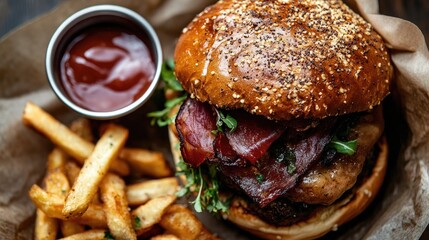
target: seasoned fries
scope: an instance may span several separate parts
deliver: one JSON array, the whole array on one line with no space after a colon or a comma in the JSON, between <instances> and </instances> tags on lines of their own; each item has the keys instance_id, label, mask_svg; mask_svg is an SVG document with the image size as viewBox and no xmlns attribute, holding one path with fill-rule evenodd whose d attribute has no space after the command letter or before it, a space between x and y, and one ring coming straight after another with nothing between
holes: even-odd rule
<instances>
[{"instance_id":1,"label":"seasoned fries","mask_svg":"<svg viewBox=\"0 0 429 240\"><path fill-rule=\"evenodd\" d=\"M167 207L172 204L176 200L175 196L167 196L155 198L146 203L146 204L139 207L132 212L132 218L134 221L134 227L138 235L143 233L151 227L160 221L163 214Z\"/></svg>"},{"instance_id":2,"label":"seasoned fries","mask_svg":"<svg viewBox=\"0 0 429 240\"><path fill-rule=\"evenodd\" d=\"M87 141L92 142L94 141L94 137L91 128L90 123L88 119L80 118L73 121L70 126L70 130L77 134L79 136L83 139Z\"/></svg>"},{"instance_id":3,"label":"seasoned fries","mask_svg":"<svg viewBox=\"0 0 429 240\"><path fill-rule=\"evenodd\" d=\"M54 149L48 156L47 167L47 174L44 179L45 187L48 192L56 195L60 197L64 198L66 193L70 187L67 179L64 173L64 166L66 158L62 151L58 149ZM42 211L39 208L36 212L35 235L35 239L56 239L58 228L58 220L54 218L49 217Z\"/></svg>"},{"instance_id":4,"label":"seasoned fries","mask_svg":"<svg viewBox=\"0 0 429 240\"><path fill-rule=\"evenodd\" d=\"M107 221L108 226L112 235L118 240L127 239L136 239L136 235L133 228L131 224L131 220L130 215L128 211L128 207L127 200L125 194L125 183L122 179L117 176L113 174L107 174L102 181L100 186L101 194L101 198L104 204L103 206L106 213Z\"/></svg>"},{"instance_id":5,"label":"seasoned fries","mask_svg":"<svg viewBox=\"0 0 429 240\"><path fill-rule=\"evenodd\" d=\"M78 135L59 122L50 115L37 106L31 103L27 103L24 110L23 119L24 123L33 127L44 135L65 152L74 158L82 164L90 156L94 149L94 144L82 138ZM116 160L112 162L111 170L121 175L129 175L129 167L125 162Z\"/></svg>"},{"instance_id":6,"label":"seasoned fries","mask_svg":"<svg viewBox=\"0 0 429 240\"><path fill-rule=\"evenodd\" d=\"M57 169L63 170L64 167L67 161L67 157L65 153L61 150L57 148L56 148L49 154L47 164L47 171L49 172L53 171Z\"/></svg>"},{"instance_id":7,"label":"seasoned fries","mask_svg":"<svg viewBox=\"0 0 429 240\"><path fill-rule=\"evenodd\" d=\"M136 240L138 235L140 239L168 240L185 239L217 239L206 230L189 209L174 204L179 186L176 177L171 177L173 173L162 154L144 149L124 147L128 134L128 130L118 125L112 124L104 124L99 130L103 131L100 139L95 140L90 122L84 119L79 119L72 122L69 129L34 104L28 103L23 116L23 121L35 128L50 139L56 146L48 157L46 174L44 180L44 190L36 185L32 186L29 192L30 198L37 207L35 229L35 239L55 239L61 236L66 240L83 239L125 239ZM133 175L127 178L134 184L127 185L120 176L127 176L130 172L126 161L133 167ZM140 175L149 176L156 179L131 179ZM83 164L82 168L77 164Z\"/></svg>"},{"instance_id":8,"label":"seasoned fries","mask_svg":"<svg viewBox=\"0 0 429 240\"><path fill-rule=\"evenodd\" d=\"M44 212L39 209L38 208L36 212L35 231L35 239L38 240L55 240L56 238L57 233L58 229L58 220L54 218L48 217Z\"/></svg>"},{"instance_id":9,"label":"seasoned fries","mask_svg":"<svg viewBox=\"0 0 429 240\"><path fill-rule=\"evenodd\" d=\"M105 240L109 238L106 238L106 234L108 234L109 233L105 230L97 229L93 229L95 230L91 230L73 235L63 238L59 239L62 240L83 240L81 239L90 240Z\"/></svg>"},{"instance_id":10,"label":"seasoned fries","mask_svg":"<svg viewBox=\"0 0 429 240\"><path fill-rule=\"evenodd\" d=\"M82 225L75 222L69 221L65 221L61 220L60 223L60 227L63 237L67 237L75 234L80 233L85 231L85 227Z\"/></svg>"},{"instance_id":11,"label":"seasoned fries","mask_svg":"<svg viewBox=\"0 0 429 240\"><path fill-rule=\"evenodd\" d=\"M179 238L171 234L161 234L163 235L159 235L151 238L151 240L180 240Z\"/></svg>"},{"instance_id":12,"label":"seasoned fries","mask_svg":"<svg viewBox=\"0 0 429 240\"><path fill-rule=\"evenodd\" d=\"M185 207L181 205L176 205L171 206L167 209L160 222L160 224L167 232L172 234L176 236L180 239L218 239L206 230L201 223L192 212L192 211Z\"/></svg>"},{"instance_id":13,"label":"seasoned fries","mask_svg":"<svg viewBox=\"0 0 429 240\"><path fill-rule=\"evenodd\" d=\"M36 185L33 185L29 191L29 195L31 199L38 209L42 210L44 213L50 217L59 219L66 220L66 219L62 213L62 209L64 208L64 200L60 197L53 194L49 194ZM73 221L86 225L97 228L103 228L107 227L106 218L105 214L101 206L95 205L90 205L86 212L81 216L73 219Z\"/></svg>"},{"instance_id":14,"label":"seasoned fries","mask_svg":"<svg viewBox=\"0 0 429 240\"><path fill-rule=\"evenodd\" d=\"M73 185L75 182L79 174L81 169L80 168L77 164L71 161L70 161L65 164L65 168L66 174L70 184Z\"/></svg>"},{"instance_id":15,"label":"seasoned fries","mask_svg":"<svg viewBox=\"0 0 429 240\"><path fill-rule=\"evenodd\" d=\"M128 201L129 205L133 205L134 206L143 204L150 200L150 199L164 196L173 195L178 191L178 180L174 177L169 177L171 178L166 178L146 181L134 184L127 186L126 194Z\"/></svg>"},{"instance_id":16,"label":"seasoned fries","mask_svg":"<svg viewBox=\"0 0 429 240\"><path fill-rule=\"evenodd\" d=\"M98 189L99 184L106 173L112 160L116 158L124 145L128 135L128 130L117 125L110 124L96 145L90 156L86 161L68 196L67 196L64 208L62 212L66 218L71 218L80 216L85 212Z\"/></svg>"},{"instance_id":17,"label":"seasoned fries","mask_svg":"<svg viewBox=\"0 0 429 240\"><path fill-rule=\"evenodd\" d=\"M142 174L146 176L157 178L161 178L165 177L172 176L172 170L168 165L162 154L158 152L150 151L144 149L130 148L125 148L120 154L120 158L125 160L131 165L133 170L137 172L138 174Z\"/></svg>"}]
</instances>

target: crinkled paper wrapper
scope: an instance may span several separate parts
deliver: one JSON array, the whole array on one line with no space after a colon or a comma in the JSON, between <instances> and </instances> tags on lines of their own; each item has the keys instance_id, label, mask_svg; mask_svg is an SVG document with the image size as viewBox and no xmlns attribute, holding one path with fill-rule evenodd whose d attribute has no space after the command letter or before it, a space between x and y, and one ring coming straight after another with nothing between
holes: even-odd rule
<instances>
[{"instance_id":1,"label":"crinkled paper wrapper","mask_svg":"<svg viewBox=\"0 0 429 240\"><path fill-rule=\"evenodd\" d=\"M29 198L27 193L31 185L40 182L44 173L47 154L53 146L48 141L32 130L24 126L21 121L21 115L26 101L33 101L67 124L77 116L59 102L48 86L44 67L45 51L49 40L56 28L68 16L86 6L103 3L123 5L140 13L150 21L160 36L165 56L172 56L175 43L182 29L199 12L214 1L192 0L155 0L101 1L66 1L51 12L25 25L2 39L0 45L0 239L32 239L35 208ZM349 1L349 5L369 21L384 38L391 50L395 71L395 79L391 94L385 105L386 117L386 131L391 147L391 153L387 178L382 190L373 205L361 216L330 234L327 238L352 239L418 239L429 222L429 75L429 54L422 34L416 26L403 20L378 14L378 5L376 0ZM134 126L131 135L144 140L140 145L153 149L168 152L168 142L163 130L144 124L136 125L144 115L144 109L121 121ZM207 227L224 239L250 239L251 237L230 224L205 215L200 215Z\"/></svg>"}]
</instances>

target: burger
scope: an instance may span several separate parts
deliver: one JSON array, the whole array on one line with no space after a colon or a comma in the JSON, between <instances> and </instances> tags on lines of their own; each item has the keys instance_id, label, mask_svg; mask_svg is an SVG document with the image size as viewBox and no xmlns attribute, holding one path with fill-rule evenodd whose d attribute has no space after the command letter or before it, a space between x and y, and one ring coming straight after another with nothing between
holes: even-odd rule
<instances>
[{"instance_id":1,"label":"burger","mask_svg":"<svg viewBox=\"0 0 429 240\"><path fill-rule=\"evenodd\" d=\"M188 95L177 112L170 136L180 170L188 173L184 188L196 192L197 198L194 202L197 210L221 211L224 217L254 235L269 239L309 239L319 237L357 216L371 203L381 186L385 173L388 149L383 134L384 123L381 102L389 93L389 87L393 72L388 52L382 39L368 23L340 0L222 0L205 9L184 29L175 49L175 75Z\"/></svg>"}]
</instances>

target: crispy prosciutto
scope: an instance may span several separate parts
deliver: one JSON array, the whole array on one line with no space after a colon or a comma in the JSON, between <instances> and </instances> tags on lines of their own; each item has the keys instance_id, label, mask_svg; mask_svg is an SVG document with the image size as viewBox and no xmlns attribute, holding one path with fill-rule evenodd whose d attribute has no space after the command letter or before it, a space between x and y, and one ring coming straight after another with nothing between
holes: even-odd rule
<instances>
[{"instance_id":1,"label":"crispy prosciutto","mask_svg":"<svg viewBox=\"0 0 429 240\"><path fill-rule=\"evenodd\" d=\"M243 192L262 207L265 206L294 187L298 179L321 155L325 147L332 139L332 135L331 131L333 123L325 121L316 128L312 129L305 133L295 134L293 138L286 141L279 140L262 158L257 161L255 165L247 165L246 167L234 166L219 158L218 164L219 170L229 185ZM291 150L294 163L288 163L284 158L279 158L278 153L281 152L285 153ZM292 164L293 172L290 164Z\"/></svg>"},{"instance_id":2,"label":"crispy prosciutto","mask_svg":"<svg viewBox=\"0 0 429 240\"><path fill-rule=\"evenodd\" d=\"M229 143L238 156L254 164L258 160L265 154L272 143L282 135L285 130L285 125L275 122L259 116L252 115L243 111L237 111L231 114L238 122L237 128L233 132L229 131L225 131L226 138L228 139Z\"/></svg>"},{"instance_id":3,"label":"crispy prosciutto","mask_svg":"<svg viewBox=\"0 0 429 240\"><path fill-rule=\"evenodd\" d=\"M182 155L187 163L197 167L206 160L213 158L215 153L214 142L216 135L211 132L217 129L216 122L217 119L216 112L209 104L200 102L194 99L188 98L182 105L176 118L176 126L181 142L181 149ZM228 142L235 154L253 164L264 155L272 143L281 136L285 129L284 125L256 116L243 112L237 111L232 114L238 123L237 129L233 132L226 130L223 140Z\"/></svg>"},{"instance_id":4,"label":"crispy prosciutto","mask_svg":"<svg viewBox=\"0 0 429 240\"><path fill-rule=\"evenodd\" d=\"M216 122L216 117L215 113L210 105L202 103L190 98L188 98L182 105L176 118L176 127L180 139L182 155L186 162L196 167L202 164L206 160L214 157L213 143L215 139L215 135L211 132L217 129Z\"/></svg>"},{"instance_id":5,"label":"crispy prosciutto","mask_svg":"<svg viewBox=\"0 0 429 240\"><path fill-rule=\"evenodd\" d=\"M206 103L202 103L189 97L182 106L176 118L176 126L181 143L182 156L187 163L197 167L207 160L209 164L216 164L223 179L230 186L241 191L262 207L267 205L290 189L296 184L297 180L321 155L325 147L332 138L335 121L326 120L319 123L317 128L310 128L305 131L302 127L296 128L297 123L276 122L241 111L232 111L228 112L237 120L238 125L235 131L228 131L228 129L213 135L213 130L217 129L216 122L217 118L215 109ZM283 151L283 157L286 153L293 156L293 166L277 155Z\"/></svg>"}]
</instances>

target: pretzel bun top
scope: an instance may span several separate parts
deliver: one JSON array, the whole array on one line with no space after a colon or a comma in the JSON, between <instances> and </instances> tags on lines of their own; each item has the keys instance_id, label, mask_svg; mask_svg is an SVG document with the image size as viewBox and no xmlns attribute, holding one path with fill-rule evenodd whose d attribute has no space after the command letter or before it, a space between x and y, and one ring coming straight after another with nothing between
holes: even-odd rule
<instances>
[{"instance_id":1,"label":"pretzel bun top","mask_svg":"<svg viewBox=\"0 0 429 240\"><path fill-rule=\"evenodd\" d=\"M337 0L270 0L266 1L236 0L223 0L218 2L201 13L184 29L175 49L176 76L186 90L199 100L226 109L240 109L275 120L288 120L296 118L309 118L318 119L326 117L368 110L379 104L389 92L389 85L393 72L388 52L381 38L370 25L341 1Z\"/></svg>"}]
</instances>

